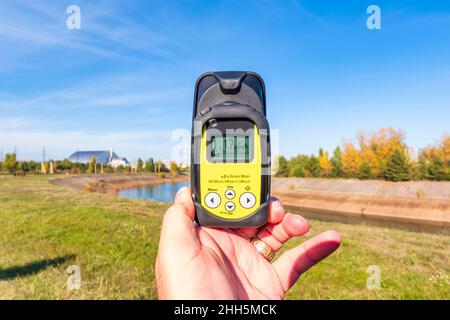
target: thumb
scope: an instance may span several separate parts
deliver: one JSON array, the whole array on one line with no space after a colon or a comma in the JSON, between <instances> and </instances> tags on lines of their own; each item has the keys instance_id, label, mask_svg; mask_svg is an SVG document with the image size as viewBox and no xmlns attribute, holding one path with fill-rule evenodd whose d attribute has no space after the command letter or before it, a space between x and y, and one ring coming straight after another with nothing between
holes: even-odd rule
<instances>
[{"instance_id":1,"label":"thumb","mask_svg":"<svg viewBox=\"0 0 450 320\"><path fill-rule=\"evenodd\" d=\"M182 206L184 208L183 211L192 221L194 221L195 211L193 202L190 189L189 187L183 187L178 190L178 191L175 197L174 204Z\"/></svg>"},{"instance_id":2,"label":"thumb","mask_svg":"<svg viewBox=\"0 0 450 320\"><path fill-rule=\"evenodd\" d=\"M172 244L176 246L180 249L181 247L193 249L199 245L197 239L194 221L195 211L189 187L183 187L176 194L174 203L166 212L163 219L160 242L161 245L170 245Z\"/></svg>"}]
</instances>

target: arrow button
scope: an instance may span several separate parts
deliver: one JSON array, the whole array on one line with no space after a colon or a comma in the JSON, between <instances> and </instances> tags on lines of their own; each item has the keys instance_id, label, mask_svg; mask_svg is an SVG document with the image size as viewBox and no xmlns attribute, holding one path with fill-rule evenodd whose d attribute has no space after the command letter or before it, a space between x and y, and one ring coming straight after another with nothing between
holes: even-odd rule
<instances>
[{"instance_id":1,"label":"arrow button","mask_svg":"<svg viewBox=\"0 0 450 320\"><path fill-rule=\"evenodd\" d=\"M232 202L230 201L226 203L225 206L225 207L227 211L233 211L235 208L235 204Z\"/></svg>"},{"instance_id":2,"label":"arrow button","mask_svg":"<svg viewBox=\"0 0 450 320\"><path fill-rule=\"evenodd\" d=\"M253 194L249 192L244 192L240 197L240 203L242 207L248 209L253 207L256 203L256 198Z\"/></svg>"},{"instance_id":3,"label":"arrow button","mask_svg":"<svg viewBox=\"0 0 450 320\"><path fill-rule=\"evenodd\" d=\"M218 194L214 192L211 192L207 194L204 199L205 204L210 208L217 208L220 204L221 200L219 194Z\"/></svg>"},{"instance_id":4,"label":"arrow button","mask_svg":"<svg viewBox=\"0 0 450 320\"><path fill-rule=\"evenodd\" d=\"M226 198L229 199L233 199L235 196L235 191L231 189L228 189L225 193Z\"/></svg>"}]
</instances>

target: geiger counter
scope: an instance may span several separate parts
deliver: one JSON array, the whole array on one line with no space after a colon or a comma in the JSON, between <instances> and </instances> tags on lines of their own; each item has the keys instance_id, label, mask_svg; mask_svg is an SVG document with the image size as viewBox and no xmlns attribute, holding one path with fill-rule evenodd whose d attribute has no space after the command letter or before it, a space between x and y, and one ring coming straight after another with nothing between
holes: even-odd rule
<instances>
[{"instance_id":1,"label":"geiger counter","mask_svg":"<svg viewBox=\"0 0 450 320\"><path fill-rule=\"evenodd\" d=\"M191 189L196 212L196 221L199 225L217 227L259 227L267 222L270 197L270 150L269 127L266 117L265 87L262 79L258 74L251 72L207 72L198 79L195 87L191 151Z\"/></svg>"}]
</instances>

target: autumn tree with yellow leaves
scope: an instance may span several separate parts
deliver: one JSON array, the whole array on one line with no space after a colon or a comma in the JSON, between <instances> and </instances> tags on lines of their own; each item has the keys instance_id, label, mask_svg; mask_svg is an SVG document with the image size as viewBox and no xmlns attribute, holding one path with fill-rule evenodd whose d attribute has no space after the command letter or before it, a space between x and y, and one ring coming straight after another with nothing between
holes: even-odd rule
<instances>
[{"instance_id":1,"label":"autumn tree with yellow leaves","mask_svg":"<svg viewBox=\"0 0 450 320\"><path fill-rule=\"evenodd\" d=\"M323 150L321 147L319 150L319 155L318 157L320 169L320 176L323 177L330 177L332 173L332 165L329 158L328 152Z\"/></svg>"},{"instance_id":2,"label":"autumn tree with yellow leaves","mask_svg":"<svg viewBox=\"0 0 450 320\"><path fill-rule=\"evenodd\" d=\"M404 140L404 133L401 131L394 128L384 128L372 133L358 132L357 137L357 145L355 145L351 142L348 141L344 142L344 153L342 157L344 172L348 177L356 177L361 170L363 166L370 170L373 177L378 178L383 177L385 171L388 163L389 158L397 149L403 153L408 150Z\"/></svg>"}]
</instances>

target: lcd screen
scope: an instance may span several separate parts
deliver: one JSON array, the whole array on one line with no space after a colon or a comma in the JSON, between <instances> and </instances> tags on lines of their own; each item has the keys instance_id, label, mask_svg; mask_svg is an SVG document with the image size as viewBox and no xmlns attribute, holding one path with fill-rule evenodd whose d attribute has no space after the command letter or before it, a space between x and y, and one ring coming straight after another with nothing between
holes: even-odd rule
<instances>
[{"instance_id":1,"label":"lcd screen","mask_svg":"<svg viewBox=\"0 0 450 320\"><path fill-rule=\"evenodd\" d=\"M250 158L250 138L248 135L240 136L235 136L212 136L211 138L210 159L215 162L248 162Z\"/></svg>"}]
</instances>

